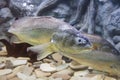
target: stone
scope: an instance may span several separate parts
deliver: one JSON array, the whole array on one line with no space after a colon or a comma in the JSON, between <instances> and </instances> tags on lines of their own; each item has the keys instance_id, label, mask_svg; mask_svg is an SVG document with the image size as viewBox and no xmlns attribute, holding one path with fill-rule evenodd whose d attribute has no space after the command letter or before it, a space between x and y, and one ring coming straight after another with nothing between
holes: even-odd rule
<instances>
[{"instance_id":1,"label":"stone","mask_svg":"<svg viewBox=\"0 0 120 80\"><path fill-rule=\"evenodd\" d=\"M25 65L21 65L23 66L19 66L13 69L13 72L11 74L7 75L7 78L10 79L14 77L15 77L18 72L23 72Z\"/></svg>"},{"instance_id":2,"label":"stone","mask_svg":"<svg viewBox=\"0 0 120 80\"><path fill-rule=\"evenodd\" d=\"M2 8L0 11L0 18L1 16L0 20L1 19L0 23L6 22L7 21L13 18L13 16L9 8Z\"/></svg>"},{"instance_id":3,"label":"stone","mask_svg":"<svg viewBox=\"0 0 120 80\"><path fill-rule=\"evenodd\" d=\"M62 64L56 67L56 70L59 71L63 70L68 68L69 64L65 63L66 64Z\"/></svg>"},{"instance_id":4,"label":"stone","mask_svg":"<svg viewBox=\"0 0 120 80\"><path fill-rule=\"evenodd\" d=\"M83 70L85 71L78 71L74 73L74 76L81 76L82 77L87 75L88 73L89 75L89 71L87 70Z\"/></svg>"},{"instance_id":5,"label":"stone","mask_svg":"<svg viewBox=\"0 0 120 80\"><path fill-rule=\"evenodd\" d=\"M20 72L19 73L18 71L17 76L20 80L36 80L36 79L35 75L29 76L26 75Z\"/></svg>"},{"instance_id":6,"label":"stone","mask_svg":"<svg viewBox=\"0 0 120 80\"><path fill-rule=\"evenodd\" d=\"M39 62L34 62L33 65L34 68L39 68L40 66L41 63L42 65L42 61L37 61Z\"/></svg>"},{"instance_id":7,"label":"stone","mask_svg":"<svg viewBox=\"0 0 120 80\"><path fill-rule=\"evenodd\" d=\"M18 57L17 59L21 60L25 60L30 61L30 58L28 57Z\"/></svg>"},{"instance_id":8,"label":"stone","mask_svg":"<svg viewBox=\"0 0 120 80\"><path fill-rule=\"evenodd\" d=\"M38 78L35 80L48 80L48 78L46 77L42 77L44 78Z\"/></svg>"},{"instance_id":9,"label":"stone","mask_svg":"<svg viewBox=\"0 0 120 80\"><path fill-rule=\"evenodd\" d=\"M0 69L3 69L4 68L6 64L4 63L0 63Z\"/></svg>"},{"instance_id":10,"label":"stone","mask_svg":"<svg viewBox=\"0 0 120 80\"><path fill-rule=\"evenodd\" d=\"M0 56L4 56L7 55L6 47L2 47L2 50L0 52Z\"/></svg>"},{"instance_id":11,"label":"stone","mask_svg":"<svg viewBox=\"0 0 120 80\"><path fill-rule=\"evenodd\" d=\"M116 47L115 48L120 52L120 42L114 46Z\"/></svg>"},{"instance_id":12,"label":"stone","mask_svg":"<svg viewBox=\"0 0 120 80\"><path fill-rule=\"evenodd\" d=\"M58 72L54 73L53 73L51 77L55 79L56 78L62 78L64 80L68 80L72 77L70 76L73 75L73 70L69 69L64 69L66 70L62 70Z\"/></svg>"},{"instance_id":13,"label":"stone","mask_svg":"<svg viewBox=\"0 0 120 80\"><path fill-rule=\"evenodd\" d=\"M111 13L109 22L107 26L106 27L107 31L108 29L108 33L111 37L112 39L113 36L120 35L120 25L119 27L120 23L119 24L120 20L119 18L120 18L119 14L120 16L120 8L117 9Z\"/></svg>"},{"instance_id":14,"label":"stone","mask_svg":"<svg viewBox=\"0 0 120 80\"><path fill-rule=\"evenodd\" d=\"M77 61L73 61L69 64L70 68L71 68L75 70L81 70L89 68L87 67L89 66L81 65L82 64L75 62Z\"/></svg>"},{"instance_id":15,"label":"stone","mask_svg":"<svg viewBox=\"0 0 120 80\"><path fill-rule=\"evenodd\" d=\"M12 73L12 69L4 69L0 70L0 76L6 75Z\"/></svg>"},{"instance_id":16,"label":"stone","mask_svg":"<svg viewBox=\"0 0 120 80\"><path fill-rule=\"evenodd\" d=\"M43 0L34 0L36 1L30 0L10 0L10 4L9 5L11 6L9 6L14 16L17 17L29 16L33 14L32 13L36 11L37 8L42 1Z\"/></svg>"},{"instance_id":17,"label":"stone","mask_svg":"<svg viewBox=\"0 0 120 80\"><path fill-rule=\"evenodd\" d=\"M33 72L35 72L37 78L44 77L48 77L52 74L50 73L41 71L40 69L37 69Z\"/></svg>"},{"instance_id":18,"label":"stone","mask_svg":"<svg viewBox=\"0 0 120 80\"><path fill-rule=\"evenodd\" d=\"M0 57L0 63L5 63L6 61L6 57Z\"/></svg>"},{"instance_id":19,"label":"stone","mask_svg":"<svg viewBox=\"0 0 120 80\"><path fill-rule=\"evenodd\" d=\"M13 61L12 59L11 61L14 67L15 66L23 65L27 64L27 60L21 60L17 59Z\"/></svg>"},{"instance_id":20,"label":"stone","mask_svg":"<svg viewBox=\"0 0 120 80\"><path fill-rule=\"evenodd\" d=\"M105 76L104 80L118 80L112 77Z\"/></svg>"},{"instance_id":21,"label":"stone","mask_svg":"<svg viewBox=\"0 0 120 80\"><path fill-rule=\"evenodd\" d=\"M56 17L62 19L60 18L64 18L64 19L69 17L70 15L69 11L70 13L70 7L64 3L60 3L62 4L58 4L58 5L53 11L53 15Z\"/></svg>"},{"instance_id":22,"label":"stone","mask_svg":"<svg viewBox=\"0 0 120 80\"><path fill-rule=\"evenodd\" d=\"M62 55L61 55L58 53L54 53L53 55L52 53L52 57L55 61L59 62L62 62Z\"/></svg>"},{"instance_id":23,"label":"stone","mask_svg":"<svg viewBox=\"0 0 120 80\"><path fill-rule=\"evenodd\" d=\"M120 42L120 36L114 36L113 38L113 42L116 44Z\"/></svg>"},{"instance_id":24,"label":"stone","mask_svg":"<svg viewBox=\"0 0 120 80\"><path fill-rule=\"evenodd\" d=\"M14 67L10 60L6 60L5 65L6 63L5 68L12 69Z\"/></svg>"},{"instance_id":25,"label":"stone","mask_svg":"<svg viewBox=\"0 0 120 80\"><path fill-rule=\"evenodd\" d=\"M73 78L72 76L70 80L92 80L90 78L86 77L85 77L73 76ZM98 80L97 78L96 80Z\"/></svg>"},{"instance_id":26,"label":"stone","mask_svg":"<svg viewBox=\"0 0 120 80\"><path fill-rule=\"evenodd\" d=\"M104 75L100 75L92 74L91 76L91 74L88 76L89 75L85 76L81 77L83 76L75 76L71 77L71 79L69 80L104 80L105 76ZM108 80L109 80L109 79L108 78Z\"/></svg>"},{"instance_id":27,"label":"stone","mask_svg":"<svg viewBox=\"0 0 120 80\"><path fill-rule=\"evenodd\" d=\"M49 72L55 72L56 71L56 67L49 65L51 64L46 63L42 63L40 66L40 68L42 71Z\"/></svg>"},{"instance_id":28,"label":"stone","mask_svg":"<svg viewBox=\"0 0 120 80\"><path fill-rule=\"evenodd\" d=\"M44 60L43 58L43 62L46 63L52 63L53 61L53 60L45 58Z\"/></svg>"},{"instance_id":29,"label":"stone","mask_svg":"<svg viewBox=\"0 0 120 80\"><path fill-rule=\"evenodd\" d=\"M98 11L97 9L98 14L96 16L96 24L97 22L96 30L95 31L101 34L103 34L103 31L102 31L104 27L108 24L111 13L117 8L116 5L112 5L114 4L110 1L108 0L104 2L99 2L98 7ZM105 29L105 33L106 31L108 29ZM100 30L98 30L99 27Z\"/></svg>"},{"instance_id":30,"label":"stone","mask_svg":"<svg viewBox=\"0 0 120 80\"><path fill-rule=\"evenodd\" d=\"M10 79L8 78L10 80L22 80L17 77L15 77Z\"/></svg>"},{"instance_id":31,"label":"stone","mask_svg":"<svg viewBox=\"0 0 120 80\"><path fill-rule=\"evenodd\" d=\"M30 67L26 65L23 70L22 73L29 76L31 75L34 69L33 67Z\"/></svg>"},{"instance_id":32,"label":"stone","mask_svg":"<svg viewBox=\"0 0 120 80\"><path fill-rule=\"evenodd\" d=\"M0 80L7 80L7 77L5 75L3 76L4 75L0 76Z\"/></svg>"},{"instance_id":33,"label":"stone","mask_svg":"<svg viewBox=\"0 0 120 80\"><path fill-rule=\"evenodd\" d=\"M61 78L51 78L50 76L49 80L64 80Z\"/></svg>"},{"instance_id":34,"label":"stone","mask_svg":"<svg viewBox=\"0 0 120 80\"><path fill-rule=\"evenodd\" d=\"M104 80L105 76L103 75L97 75L92 78L90 79L93 80Z\"/></svg>"},{"instance_id":35,"label":"stone","mask_svg":"<svg viewBox=\"0 0 120 80\"><path fill-rule=\"evenodd\" d=\"M68 80L72 77L70 75L66 74L53 74L52 77L56 80L56 78L62 78L62 80Z\"/></svg>"},{"instance_id":36,"label":"stone","mask_svg":"<svg viewBox=\"0 0 120 80\"><path fill-rule=\"evenodd\" d=\"M5 7L7 4L5 0L0 0L0 9Z\"/></svg>"}]
</instances>

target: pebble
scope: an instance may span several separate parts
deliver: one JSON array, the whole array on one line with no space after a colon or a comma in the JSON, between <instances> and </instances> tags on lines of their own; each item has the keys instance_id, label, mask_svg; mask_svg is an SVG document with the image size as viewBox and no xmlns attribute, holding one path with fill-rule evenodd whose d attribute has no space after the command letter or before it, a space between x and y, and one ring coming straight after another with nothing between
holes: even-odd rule
<instances>
[{"instance_id":1,"label":"pebble","mask_svg":"<svg viewBox=\"0 0 120 80\"><path fill-rule=\"evenodd\" d=\"M73 78L72 76L70 80L92 80L90 78L77 76L73 76ZM97 80L97 79L96 78L96 80Z\"/></svg>"},{"instance_id":2,"label":"pebble","mask_svg":"<svg viewBox=\"0 0 120 80\"><path fill-rule=\"evenodd\" d=\"M23 66L19 66L13 69L13 72L11 74L7 75L7 78L10 79L14 77L15 77L18 72L22 72L24 69L25 65L21 65Z\"/></svg>"},{"instance_id":3,"label":"pebble","mask_svg":"<svg viewBox=\"0 0 120 80\"><path fill-rule=\"evenodd\" d=\"M75 62L77 61L72 61L69 65L72 69L77 70L81 70L89 68L87 67L89 66L81 65L82 64Z\"/></svg>"},{"instance_id":4,"label":"pebble","mask_svg":"<svg viewBox=\"0 0 120 80\"><path fill-rule=\"evenodd\" d=\"M37 78L43 77L47 77L51 75L51 73L41 71L40 69L37 69L33 72L35 72Z\"/></svg>"},{"instance_id":5,"label":"pebble","mask_svg":"<svg viewBox=\"0 0 120 80\"><path fill-rule=\"evenodd\" d=\"M58 54L60 53L56 53L52 55L52 57L55 61L60 62L62 62L62 55Z\"/></svg>"},{"instance_id":6,"label":"pebble","mask_svg":"<svg viewBox=\"0 0 120 80\"><path fill-rule=\"evenodd\" d=\"M42 63L40 66L40 68L42 71L49 72L55 72L56 71L56 67L49 65L51 64L46 63Z\"/></svg>"},{"instance_id":7,"label":"pebble","mask_svg":"<svg viewBox=\"0 0 120 80\"><path fill-rule=\"evenodd\" d=\"M104 80L117 80L117 79L110 77L106 76Z\"/></svg>"},{"instance_id":8,"label":"pebble","mask_svg":"<svg viewBox=\"0 0 120 80\"><path fill-rule=\"evenodd\" d=\"M0 63L0 69L3 69L4 68L6 64L4 63Z\"/></svg>"},{"instance_id":9,"label":"pebble","mask_svg":"<svg viewBox=\"0 0 120 80\"><path fill-rule=\"evenodd\" d=\"M0 76L6 75L12 73L12 69L4 69L0 70Z\"/></svg>"},{"instance_id":10,"label":"pebble","mask_svg":"<svg viewBox=\"0 0 120 80\"><path fill-rule=\"evenodd\" d=\"M0 80L7 80L7 77L5 75L3 76L4 75L0 76Z\"/></svg>"},{"instance_id":11,"label":"pebble","mask_svg":"<svg viewBox=\"0 0 120 80\"><path fill-rule=\"evenodd\" d=\"M14 67L15 66L23 65L27 64L27 60L16 60L18 59L14 60L15 61L11 60L11 61Z\"/></svg>"},{"instance_id":12,"label":"pebble","mask_svg":"<svg viewBox=\"0 0 120 80\"><path fill-rule=\"evenodd\" d=\"M63 64L59 66L57 66L56 70L59 71L63 70L69 67L69 64L65 64L67 63Z\"/></svg>"},{"instance_id":13,"label":"pebble","mask_svg":"<svg viewBox=\"0 0 120 80\"><path fill-rule=\"evenodd\" d=\"M24 68L22 73L24 73L26 75L30 76L32 73L34 68L32 67L30 67L26 65Z\"/></svg>"},{"instance_id":14,"label":"pebble","mask_svg":"<svg viewBox=\"0 0 120 80\"><path fill-rule=\"evenodd\" d=\"M16 59L23 60L28 60L29 62L30 58L28 57L19 57Z\"/></svg>"},{"instance_id":15,"label":"pebble","mask_svg":"<svg viewBox=\"0 0 120 80\"><path fill-rule=\"evenodd\" d=\"M42 78L35 79L38 80L48 80L48 78L46 77ZM49 80L50 80L50 79L49 78Z\"/></svg>"},{"instance_id":16,"label":"pebble","mask_svg":"<svg viewBox=\"0 0 120 80\"><path fill-rule=\"evenodd\" d=\"M74 76L81 76L82 77L87 75L88 73L89 75L89 71L87 70L83 70L85 71L78 71L74 73Z\"/></svg>"},{"instance_id":17,"label":"pebble","mask_svg":"<svg viewBox=\"0 0 120 80\"><path fill-rule=\"evenodd\" d=\"M2 50L0 52L0 56L4 56L7 55L6 47L2 47Z\"/></svg>"},{"instance_id":18,"label":"pebble","mask_svg":"<svg viewBox=\"0 0 120 80\"><path fill-rule=\"evenodd\" d=\"M0 57L0 63L4 63L6 61L6 57Z\"/></svg>"},{"instance_id":19,"label":"pebble","mask_svg":"<svg viewBox=\"0 0 120 80\"><path fill-rule=\"evenodd\" d=\"M66 69L55 73L53 73L51 77L54 78L62 78L64 80L69 80L70 79L72 74L74 73L73 70L69 69Z\"/></svg>"},{"instance_id":20,"label":"pebble","mask_svg":"<svg viewBox=\"0 0 120 80\"><path fill-rule=\"evenodd\" d=\"M6 60L5 65L6 63L5 68L12 69L13 69L14 66L13 65L10 60Z\"/></svg>"},{"instance_id":21,"label":"pebble","mask_svg":"<svg viewBox=\"0 0 120 80\"><path fill-rule=\"evenodd\" d=\"M36 80L36 79L35 75L29 76L26 75L20 72L18 72L17 75L17 77L21 79L22 80Z\"/></svg>"},{"instance_id":22,"label":"pebble","mask_svg":"<svg viewBox=\"0 0 120 80\"><path fill-rule=\"evenodd\" d=\"M46 63L52 63L53 61L49 59L45 59L47 58L43 59L43 62Z\"/></svg>"},{"instance_id":23,"label":"pebble","mask_svg":"<svg viewBox=\"0 0 120 80\"><path fill-rule=\"evenodd\" d=\"M11 80L21 80L17 77L13 77L15 78L8 79Z\"/></svg>"},{"instance_id":24,"label":"pebble","mask_svg":"<svg viewBox=\"0 0 120 80\"><path fill-rule=\"evenodd\" d=\"M40 66L41 63L42 65L42 61L37 61L39 62L34 62L33 65L34 68L39 68Z\"/></svg>"},{"instance_id":25,"label":"pebble","mask_svg":"<svg viewBox=\"0 0 120 80\"><path fill-rule=\"evenodd\" d=\"M91 80L104 80L105 76L103 75L98 75L94 76Z\"/></svg>"},{"instance_id":26,"label":"pebble","mask_svg":"<svg viewBox=\"0 0 120 80\"><path fill-rule=\"evenodd\" d=\"M53 74L52 77L56 79L57 78L62 78L62 80L68 80L72 77L70 75L66 74Z\"/></svg>"}]
</instances>

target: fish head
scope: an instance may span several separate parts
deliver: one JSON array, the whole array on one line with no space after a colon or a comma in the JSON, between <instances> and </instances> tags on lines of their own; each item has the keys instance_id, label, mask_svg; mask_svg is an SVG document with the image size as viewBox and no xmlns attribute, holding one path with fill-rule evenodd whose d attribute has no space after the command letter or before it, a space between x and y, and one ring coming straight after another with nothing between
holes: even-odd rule
<instances>
[{"instance_id":1,"label":"fish head","mask_svg":"<svg viewBox=\"0 0 120 80\"><path fill-rule=\"evenodd\" d=\"M91 47L93 47L88 38L82 35L79 31L71 29L69 29L65 30L56 32L53 34L51 42L53 42L59 50L67 53L78 53L84 50L89 50L93 48Z\"/></svg>"}]
</instances>

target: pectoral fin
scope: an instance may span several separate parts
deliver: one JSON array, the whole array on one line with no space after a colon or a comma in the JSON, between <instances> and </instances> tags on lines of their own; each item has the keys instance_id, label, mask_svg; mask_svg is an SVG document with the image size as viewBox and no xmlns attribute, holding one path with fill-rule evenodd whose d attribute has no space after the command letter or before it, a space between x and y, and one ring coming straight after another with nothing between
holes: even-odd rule
<instances>
[{"instance_id":1,"label":"pectoral fin","mask_svg":"<svg viewBox=\"0 0 120 80\"><path fill-rule=\"evenodd\" d=\"M56 51L53 49L53 47L52 43L45 43L47 44L43 44L35 46L34 46L27 48L27 51L31 51L37 53L37 60L40 60L46 57Z\"/></svg>"}]
</instances>

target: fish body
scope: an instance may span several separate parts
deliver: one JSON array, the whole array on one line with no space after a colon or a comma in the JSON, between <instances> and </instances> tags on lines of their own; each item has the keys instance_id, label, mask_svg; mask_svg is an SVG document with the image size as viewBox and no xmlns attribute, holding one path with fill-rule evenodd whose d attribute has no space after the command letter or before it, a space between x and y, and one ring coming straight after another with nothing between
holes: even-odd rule
<instances>
[{"instance_id":1,"label":"fish body","mask_svg":"<svg viewBox=\"0 0 120 80\"><path fill-rule=\"evenodd\" d=\"M79 63L92 67L97 70L103 71L115 75L120 75L120 56L119 58L120 53L108 42L100 37L83 33L80 32L68 24L52 17L48 17L45 16L41 17L28 17L20 19L14 22L8 32L12 33L13 34L19 39L18 43L27 43L34 46L30 47L28 47L27 51L32 51L38 53L37 59L40 60L52 53L54 52L58 52L78 62ZM15 42L13 41L13 43L17 43Z\"/></svg>"},{"instance_id":2,"label":"fish body","mask_svg":"<svg viewBox=\"0 0 120 80\"><path fill-rule=\"evenodd\" d=\"M18 20L15 21L12 25L8 31L10 33L14 34L19 40L18 42L16 41L13 43L17 42L15 43L20 43L24 42L28 43L32 45L37 45L45 43L50 42L51 37L53 33L58 31L60 30L73 28L71 27L70 26L70 25L62 21L52 17L47 16L44 16L40 17L28 17L22 18Z\"/></svg>"},{"instance_id":3,"label":"fish body","mask_svg":"<svg viewBox=\"0 0 120 80\"><path fill-rule=\"evenodd\" d=\"M76 46L78 45L74 44L70 45L72 46L67 46L67 45L72 43L67 38L65 42L69 44L65 45L64 42L62 42L63 39L64 41L65 36L64 39L62 36L60 39L61 41L57 40L54 39L57 39L53 37L53 38L55 42L54 42L56 46L64 56L66 56L78 62L78 63L86 65L91 67L97 70L104 71L102 72L107 72L112 75L116 75L119 76L120 74L120 54L109 42L104 39L100 38L102 37L97 36L84 33L80 33L82 38L82 35L83 36L89 40L90 41L86 41L85 45L90 44L88 48L86 48L82 45ZM57 32L56 36L59 37L60 33L58 34ZM83 38L85 41L86 39ZM75 39L75 38L76 37L72 38ZM73 41L72 39L71 41Z\"/></svg>"}]
</instances>

